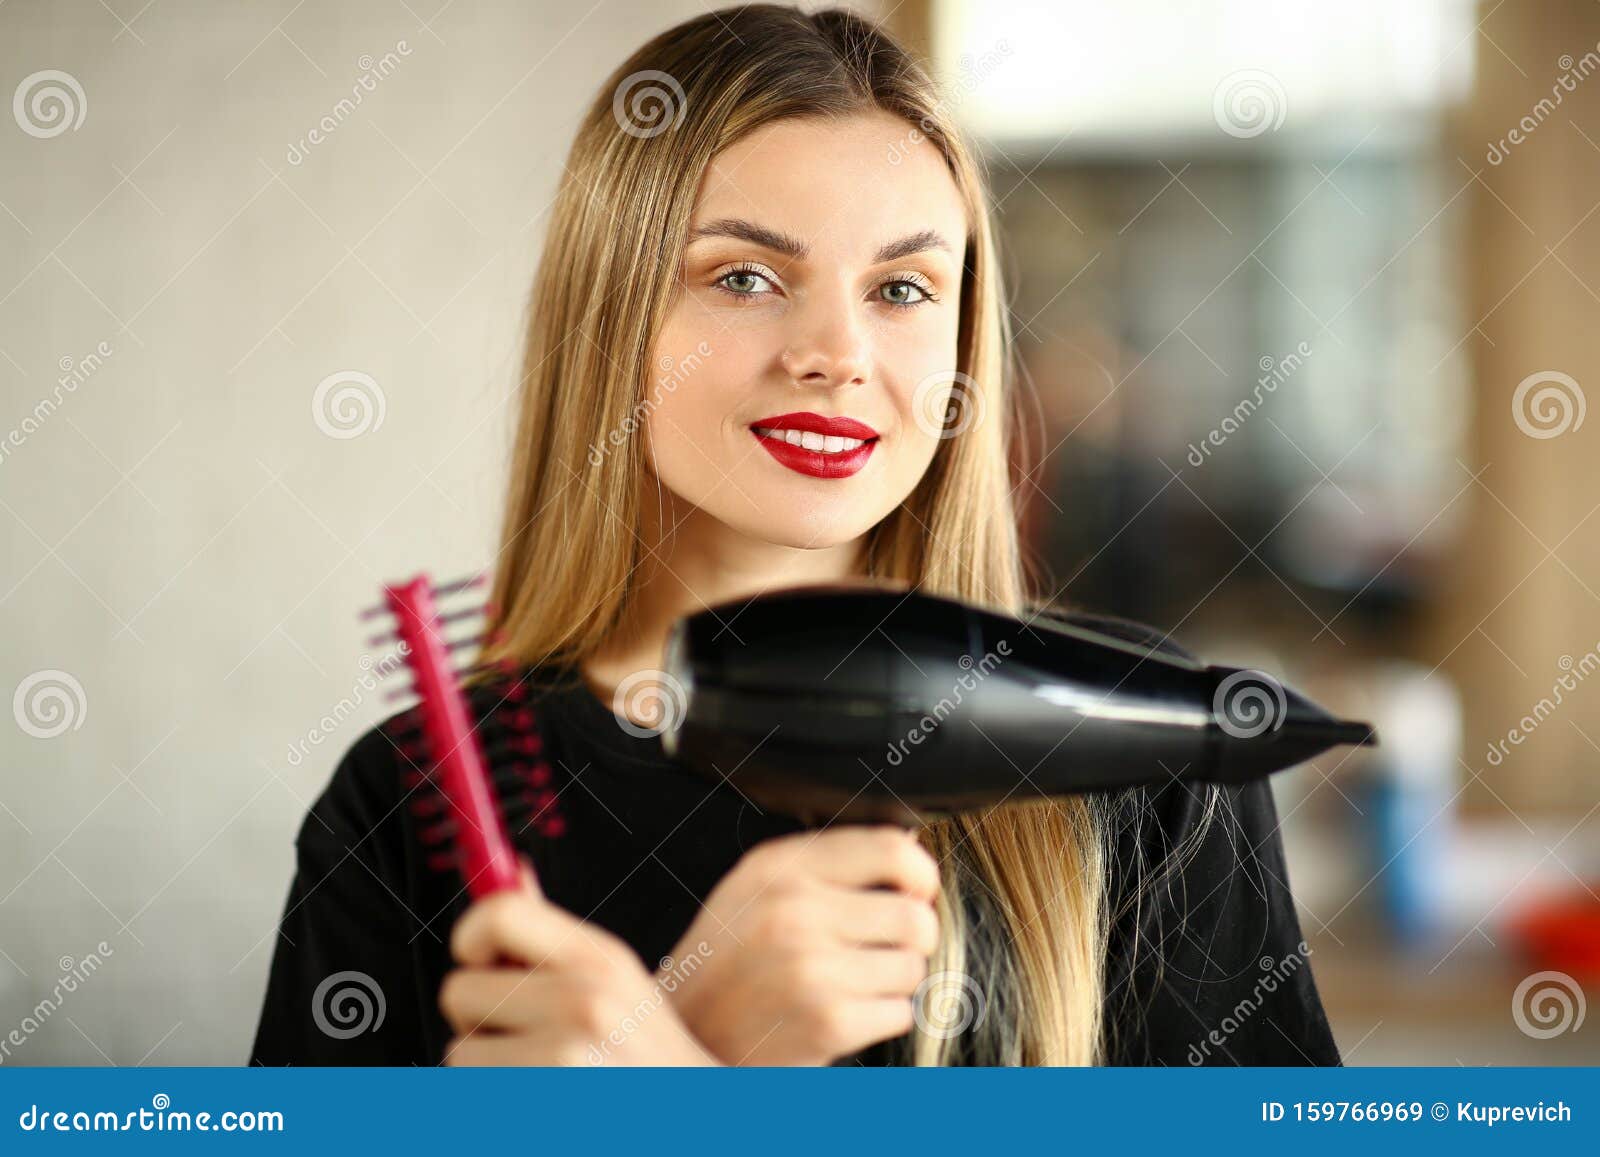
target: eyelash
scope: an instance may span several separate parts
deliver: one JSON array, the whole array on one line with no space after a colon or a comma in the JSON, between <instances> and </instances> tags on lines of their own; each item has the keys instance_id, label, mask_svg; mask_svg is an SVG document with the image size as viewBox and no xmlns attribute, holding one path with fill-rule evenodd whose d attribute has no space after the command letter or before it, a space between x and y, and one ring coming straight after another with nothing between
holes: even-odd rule
<instances>
[{"instance_id":1,"label":"eyelash","mask_svg":"<svg viewBox=\"0 0 1600 1157\"><path fill-rule=\"evenodd\" d=\"M924 296L915 302L894 302L879 298L882 303L896 309L911 309L924 304L937 302L941 299L934 291L932 285L922 277L903 274L891 277L879 283L876 288L880 292L887 285L908 284ZM713 288L744 303L761 295L754 293L741 293L730 289L722 283L729 277L741 274L755 276L773 283L776 277L762 267L751 264L740 264L723 271L713 282Z\"/></svg>"}]
</instances>

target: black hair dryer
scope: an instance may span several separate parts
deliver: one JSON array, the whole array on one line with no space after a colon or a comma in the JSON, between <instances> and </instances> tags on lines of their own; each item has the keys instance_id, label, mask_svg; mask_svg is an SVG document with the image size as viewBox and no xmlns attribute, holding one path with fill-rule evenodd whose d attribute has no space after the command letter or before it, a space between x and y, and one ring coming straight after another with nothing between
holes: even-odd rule
<instances>
[{"instance_id":1,"label":"black hair dryer","mask_svg":"<svg viewBox=\"0 0 1600 1157\"><path fill-rule=\"evenodd\" d=\"M1018 618L873 579L793 588L720 604L678 620L670 634L665 659L668 689L676 701L660 736L667 755L712 780L724 781L757 804L815 826L835 822L895 822L912 828L940 815L1033 798L1107 791L1170 780L1239 783L1288 768L1336 745L1376 745L1370 725L1338 720L1262 671L1200 664L1091 629L1040 618Z\"/></svg>"}]
</instances>

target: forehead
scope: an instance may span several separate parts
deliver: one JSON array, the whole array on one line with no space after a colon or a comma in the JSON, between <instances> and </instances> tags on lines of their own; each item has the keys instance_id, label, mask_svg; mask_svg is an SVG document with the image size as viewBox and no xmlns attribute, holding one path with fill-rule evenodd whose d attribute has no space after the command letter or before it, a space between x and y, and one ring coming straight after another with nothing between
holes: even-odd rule
<instances>
[{"instance_id":1,"label":"forehead","mask_svg":"<svg viewBox=\"0 0 1600 1157\"><path fill-rule=\"evenodd\" d=\"M860 258L878 248L883 242L924 229L938 230L956 247L957 260L967 231L966 214L959 191L940 151L908 122L880 110L839 119L793 118L765 125L717 154L708 167L694 214L694 224L726 217L741 217L809 241L814 253Z\"/></svg>"}]
</instances>

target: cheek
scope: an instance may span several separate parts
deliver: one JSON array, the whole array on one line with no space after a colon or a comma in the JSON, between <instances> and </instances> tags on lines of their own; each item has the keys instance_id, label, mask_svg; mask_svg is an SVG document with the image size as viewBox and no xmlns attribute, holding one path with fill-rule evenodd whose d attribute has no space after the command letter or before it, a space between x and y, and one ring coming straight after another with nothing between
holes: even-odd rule
<instances>
[{"instance_id":1,"label":"cheek","mask_svg":"<svg viewBox=\"0 0 1600 1157\"><path fill-rule=\"evenodd\" d=\"M907 383L904 389L895 391L895 401L899 418L899 434L895 448L895 472L912 482L923 474L942 441L937 417L945 412L943 400L948 394L948 387L916 391L916 381Z\"/></svg>"},{"instance_id":2,"label":"cheek","mask_svg":"<svg viewBox=\"0 0 1600 1157\"><path fill-rule=\"evenodd\" d=\"M698 337L673 349L665 342L658 343L652 365L657 377L646 390L647 405L643 424L646 437L646 461L662 480L687 497L692 495L701 483L731 469L732 456L744 448L741 440L748 436L739 423L753 402L749 384L756 380L752 362L734 343Z\"/></svg>"},{"instance_id":3,"label":"cheek","mask_svg":"<svg viewBox=\"0 0 1600 1157\"><path fill-rule=\"evenodd\" d=\"M714 393L737 404L751 400L749 394L762 380L764 369L777 363L782 349L782 334L768 311L751 308L741 315L732 311L712 311L694 298L684 298L672 309L657 341L652 362L653 373L682 380L681 389L692 381L703 393ZM742 387L746 395L741 399L738 395Z\"/></svg>"},{"instance_id":4,"label":"cheek","mask_svg":"<svg viewBox=\"0 0 1600 1157\"><path fill-rule=\"evenodd\" d=\"M651 363L652 382L645 393L650 402L651 437L666 447L675 439L693 438L709 451L720 430L740 433L739 419L750 417L768 368L777 362L782 349L781 334L769 316L757 318L758 309L730 319L686 298L673 309L656 343Z\"/></svg>"},{"instance_id":5,"label":"cheek","mask_svg":"<svg viewBox=\"0 0 1600 1157\"><path fill-rule=\"evenodd\" d=\"M657 400L650 405L644 421L646 463L665 484L689 498L699 477L710 473L706 458L717 459L724 412L714 399L706 370L702 369L676 380L669 376L665 387L653 388L652 395Z\"/></svg>"},{"instance_id":6,"label":"cheek","mask_svg":"<svg viewBox=\"0 0 1600 1157\"><path fill-rule=\"evenodd\" d=\"M941 437L952 396L956 391L957 336L952 318L930 318L926 324L904 326L886 335L882 347L884 365L891 368L889 392L896 410L901 437L908 451L925 462Z\"/></svg>"}]
</instances>

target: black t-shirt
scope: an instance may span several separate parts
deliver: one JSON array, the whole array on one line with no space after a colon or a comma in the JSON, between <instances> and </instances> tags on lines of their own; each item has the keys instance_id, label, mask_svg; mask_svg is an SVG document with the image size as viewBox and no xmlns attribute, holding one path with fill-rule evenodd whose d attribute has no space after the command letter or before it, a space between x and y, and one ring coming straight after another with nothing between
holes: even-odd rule
<instances>
[{"instance_id":1,"label":"black t-shirt","mask_svg":"<svg viewBox=\"0 0 1600 1157\"><path fill-rule=\"evenodd\" d=\"M1220 789L1213 820L1197 845L1191 841L1212 789L1172 781L1103 798L1113 835L1108 896L1113 919L1106 970L1107 1062L1122 1065L1336 1065L1342 1062L1316 989L1289 887L1273 796L1266 780ZM468 901L455 874L430 867L411 812L392 718L363 734L345 754L299 828L295 871L279 930L250 1063L265 1065L438 1065L451 1034L437 1006L438 987L451 966L448 934ZM651 971L669 955L714 885L756 842L803 829L668 759L656 737L630 735L572 668L520 674L529 686L566 831L552 838L528 829L516 837L549 899L624 938ZM1140 623L1076 613L1072 621L1188 656L1187 652ZM892 1063L888 1046L876 1046L851 1059L867 1064ZM1142 874L1148 878L1138 904L1132 897Z\"/></svg>"}]
</instances>

